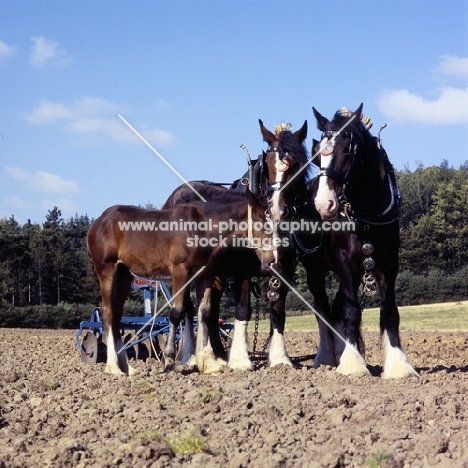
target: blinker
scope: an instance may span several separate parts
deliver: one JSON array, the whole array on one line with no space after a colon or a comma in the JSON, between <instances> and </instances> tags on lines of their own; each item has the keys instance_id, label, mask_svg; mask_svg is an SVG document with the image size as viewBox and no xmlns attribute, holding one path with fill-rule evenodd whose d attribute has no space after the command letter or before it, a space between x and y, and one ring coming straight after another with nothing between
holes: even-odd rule
<instances>
[{"instance_id":1,"label":"blinker","mask_svg":"<svg viewBox=\"0 0 468 468\"><path fill-rule=\"evenodd\" d=\"M276 170L280 172L284 172L288 170L289 168L289 163L286 159L282 160L280 159L275 162L275 166Z\"/></svg>"},{"instance_id":2,"label":"blinker","mask_svg":"<svg viewBox=\"0 0 468 468\"><path fill-rule=\"evenodd\" d=\"M327 140L322 140L321 144L320 145L320 152L322 156L327 156L331 155L334 151L334 147L333 142L332 140L325 139Z\"/></svg>"}]
</instances>

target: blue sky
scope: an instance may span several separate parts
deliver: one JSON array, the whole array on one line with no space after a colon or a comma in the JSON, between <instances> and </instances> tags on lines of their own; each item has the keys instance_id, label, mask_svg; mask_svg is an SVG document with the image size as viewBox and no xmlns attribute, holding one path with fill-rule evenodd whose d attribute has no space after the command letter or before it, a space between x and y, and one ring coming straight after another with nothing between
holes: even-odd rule
<instances>
[{"instance_id":1,"label":"blue sky","mask_svg":"<svg viewBox=\"0 0 468 468\"><path fill-rule=\"evenodd\" d=\"M283 121L292 123L294 130L309 120L308 150L313 137L319 136L311 106L330 118L342 105L354 110L363 101L365 115L372 118L375 134L384 121L389 125L382 134L385 147L396 168L438 165L446 158L456 169L468 159L468 3L464 0L445 2L430 0L401 1L229 0L81 1L0 1L0 217L14 216L21 224L28 220L43 222L48 211L57 205L66 220L77 213L95 218L106 208L114 204L152 204L159 207L182 181L117 117L120 113L188 180L206 179L225 183L240 177L246 169L246 158L239 145L244 143L253 157L265 149L257 123L260 117L269 129Z\"/></svg>"}]
</instances>

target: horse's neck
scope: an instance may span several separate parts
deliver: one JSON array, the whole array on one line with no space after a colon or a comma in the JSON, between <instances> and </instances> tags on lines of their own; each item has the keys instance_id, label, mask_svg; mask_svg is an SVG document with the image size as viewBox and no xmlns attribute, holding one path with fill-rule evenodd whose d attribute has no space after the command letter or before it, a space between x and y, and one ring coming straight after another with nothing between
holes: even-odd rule
<instances>
[{"instance_id":1,"label":"horse's neck","mask_svg":"<svg viewBox=\"0 0 468 468\"><path fill-rule=\"evenodd\" d=\"M379 151L372 149L364 154L360 163L350 178L347 190L349 195L350 201L359 204L369 204L383 196L383 192L385 175L381 171L380 156Z\"/></svg>"}]
</instances>

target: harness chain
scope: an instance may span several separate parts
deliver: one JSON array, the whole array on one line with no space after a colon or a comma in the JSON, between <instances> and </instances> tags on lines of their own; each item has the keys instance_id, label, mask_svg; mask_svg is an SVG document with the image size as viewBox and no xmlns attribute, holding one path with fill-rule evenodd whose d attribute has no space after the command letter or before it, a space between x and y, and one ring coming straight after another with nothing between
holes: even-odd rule
<instances>
[{"instance_id":1,"label":"harness chain","mask_svg":"<svg viewBox=\"0 0 468 468\"><path fill-rule=\"evenodd\" d=\"M263 346L262 351L258 352L256 351L257 347L258 337L258 331L260 316L260 311L262 299L261 290L259 286L259 290L256 295L254 291L255 298L256 296L255 315L254 336L252 350L252 355L259 354L265 354L267 348L270 341L270 336L267 337ZM262 277L259 282L263 281Z\"/></svg>"},{"instance_id":2,"label":"harness chain","mask_svg":"<svg viewBox=\"0 0 468 468\"><path fill-rule=\"evenodd\" d=\"M256 349L258 337L258 331L260 312L260 299L258 295L256 298L256 312L255 319L254 336L252 354L256 354Z\"/></svg>"}]
</instances>

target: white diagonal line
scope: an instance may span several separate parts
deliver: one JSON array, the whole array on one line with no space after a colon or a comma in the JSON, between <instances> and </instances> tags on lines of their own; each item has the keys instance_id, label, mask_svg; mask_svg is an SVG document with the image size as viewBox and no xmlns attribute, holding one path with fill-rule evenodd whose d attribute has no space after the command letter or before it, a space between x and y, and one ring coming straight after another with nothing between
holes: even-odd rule
<instances>
[{"instance_id":1,"label":"white diagonal line","mask_svg":"<svg viewBox=\"0 0 468 468\"><path fill-rule=\"evenodd\" d=\"M334 334L346 345L348 344L348 341L328 322L320 313L316 311L314 307L310 305L298 291L291 285L289 283L280 273L270 266L271 270L280 278L282 282L288 286L291 290L309 309L313 311L317 318L327 325ZM351 346L350 349L359 354L359 352Z\"/></svg>"},{"instance_id":2,"label":"white diagonal line","mask_svg":"<svg viewBox=\"0 0 468 468\"><path fill-rule=\"evenodd\" d=\"M153 322L157 315L154 315L135 333L127 343L118 350L117 354L120 354L122 350L126 349L138 336L149 324L152 320ZM178 296L182 292L183 292L188 285L207 267L204 266L194 274L171 298L171 302ZM170 302L168 302L159 310L159 315L168 305L170 306Z\"/></svg>"},{"instance_id":3,"label":"white diagonal line","mask_svg":"<svg viewBox=\"0 0 468 468\"><path fill-rule=\"evenodd\" d=\"M279 191L280 192L286 188L306 167L311 163L320 152L321 151L317 151L309 161L297 171ZM353 121L356 116L355 113L350 119L337 133L338 134L339 134Z\"/></svg>"},{"instance_id":4,"label":"white diagonal line","mask_svg":"<svg viewBox=\"0 0 468 468\"><path fill-rule=\"evenodd\" d=\"M177 175L186 185L190 187L191 190L195 192L202 201L207 202L207 200L187 181L168 161L148 142L129 122L120 114L118 114L118 117L138 136L157 156Z\"/></svg>"}]
</instances>

